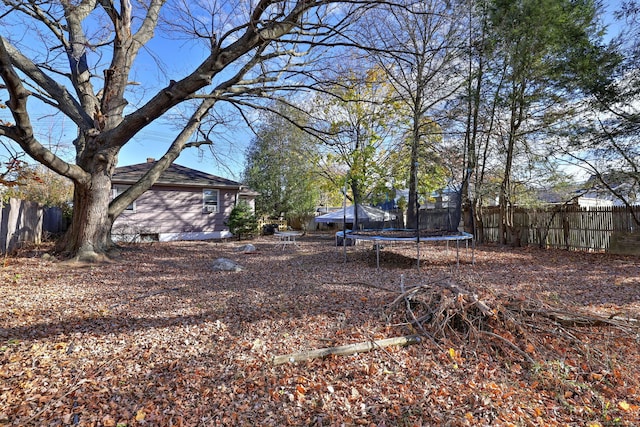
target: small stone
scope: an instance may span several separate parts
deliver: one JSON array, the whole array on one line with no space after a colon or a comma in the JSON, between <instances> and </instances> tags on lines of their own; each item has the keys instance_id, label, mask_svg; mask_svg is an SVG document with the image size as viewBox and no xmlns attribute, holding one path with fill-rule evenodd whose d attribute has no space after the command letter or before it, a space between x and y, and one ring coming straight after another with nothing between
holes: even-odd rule
<instances>
[{"instance_id":1,"label":"small stone","mask_svg":"<svg viewBox=\"0 0 640 427\"><path fill-rule=\"evenodd\" d=\"M215 271L234 271L238 272L243 270L243 267L238 264L230 259L223 258L219 258L212 262L212 269Z\"/></svg>"}]
</instances>

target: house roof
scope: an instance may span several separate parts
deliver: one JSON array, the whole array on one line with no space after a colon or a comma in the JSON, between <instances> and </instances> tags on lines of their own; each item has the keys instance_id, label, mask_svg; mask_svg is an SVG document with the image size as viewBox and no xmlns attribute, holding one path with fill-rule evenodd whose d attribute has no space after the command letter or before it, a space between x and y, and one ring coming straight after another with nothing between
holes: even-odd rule
<instances>
[{"instance_id":1,"label":"house roof","mask_svg":"<svg viewBox=\"0 0 640 427\"><path fill-rule=\"evenodd\" d=\"M344 208L315 217L315 222L324 223L342 223L346 218L346 222L353 222L355 218L355 210L353 204ZM357 215L360 221L387 221L395 218L395 215L391 215L385 211L374 207L357 204Z\"/></svg>"},{"instance_id":2,"label":"house roof","mask_svg":"<svg viewBox=\"0 0 640 427\"><path fill-rule=\"evenodd\" d=\"M242 189L242 184L238 182L176 164L171 164L162 174L154 185L165 185L189 187L205 187ZM116 168L112 178L112 184L134 184L153 166L155 162L147 162L145 163L137 164L126 166Z\"/></svg>"}]
</instances>

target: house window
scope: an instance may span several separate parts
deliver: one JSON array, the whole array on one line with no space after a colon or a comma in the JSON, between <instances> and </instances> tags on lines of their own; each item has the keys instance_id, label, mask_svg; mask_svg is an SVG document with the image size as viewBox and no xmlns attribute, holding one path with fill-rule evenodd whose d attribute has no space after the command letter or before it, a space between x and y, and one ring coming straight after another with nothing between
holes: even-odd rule
<instances>
[{"instance_id":1,"label":"house window","mask_svg":"<svg viewBox=\"0 0 640 427\"><path fill-rule=\"evenodd\" d=\"M113 191L113 197L114 199L127 190L129 188L126 186L114 186ZM126 207L125 212L135 212L136 208L136 202L134 201Z\"/></svg>"},{"instance_id":2,"label":"house window","mask_svg":"<svg viewBox=\"0 0 640 427\"><path fill-rule=\"evenodd\" d=\"M213 213L218 212L219 190L213 189L203 189L203 211L207 213Z\"/></svg>"}]
</instances>

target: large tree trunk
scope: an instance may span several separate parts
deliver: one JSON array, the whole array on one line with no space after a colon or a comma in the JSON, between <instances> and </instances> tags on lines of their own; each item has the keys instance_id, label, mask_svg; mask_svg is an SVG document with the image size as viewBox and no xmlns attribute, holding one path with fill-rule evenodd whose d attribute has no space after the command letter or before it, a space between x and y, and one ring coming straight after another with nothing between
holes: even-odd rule
<instances>
[{"instance_id":1,"label":"large tree trunk","mask_svg":"<svg viewBox=\"0 0 640 427\"><path fill-rule=\"evenodd\" d=\"M113 167L108 167L92 173L89 183L75 183L74 190L74 201L72 221L70 227L58 246L59 251L80 261L98 261L104 259L115 246L111 239L111 229L114 219L110 217L108 208L111 198L111 179Z\"/></svg>"}]
</instances>

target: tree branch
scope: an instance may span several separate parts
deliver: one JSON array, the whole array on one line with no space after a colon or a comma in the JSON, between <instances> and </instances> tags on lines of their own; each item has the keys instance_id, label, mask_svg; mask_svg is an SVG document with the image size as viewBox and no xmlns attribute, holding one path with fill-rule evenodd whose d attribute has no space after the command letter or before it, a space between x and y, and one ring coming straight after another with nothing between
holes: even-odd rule
<instances>
[{"instance_id":1,"label":"tree branch","mask_svg":"<svg viewBox=\"0 0 640 427\"><path fill-rule=\"evenodd\" d=\"M16 124L15 126L2 126L5 136L10 137L15 141L32 157L62 175L78 181L89 180L89 175L77 166L68 164L38 142L33 133L33 129L27 109L27 101L29 93L24 87L19 77L12 66L10 57L5 47L4 38L0 38L0 75L4 81L10 96L8 104Z\"/></svg>"},{"instance_id":2,"label":"tree branch","mask_svg":"<svg viewBox=\"0 0 640 427\"><path fill-rule=\"evenodd\" d=\"M67 89L56 81L41 71L30 59L25 56L6 39L0 35L0 43L2 43L12 65L16 67L24 73L46 92L49 96L57 101L56 106L80 128L85 129L92 127L92 120L84 111L82 107Z\"/></svg>"},{"instance_id":3,"label":"tree branch","mask_svg":"<svg viewBox=\"0 0 640 427\"><path fill-rule=\"evenodd\" d=\"M361 353L393 345L405 346L422 342L422 337L415 335L406 336L359 343L335 347L331 347L278 356L273 357L273 364L278 365L308 360L315 358L322 358L331 355L350 355L356 353Z\"/></svg>"}]
</instances>

